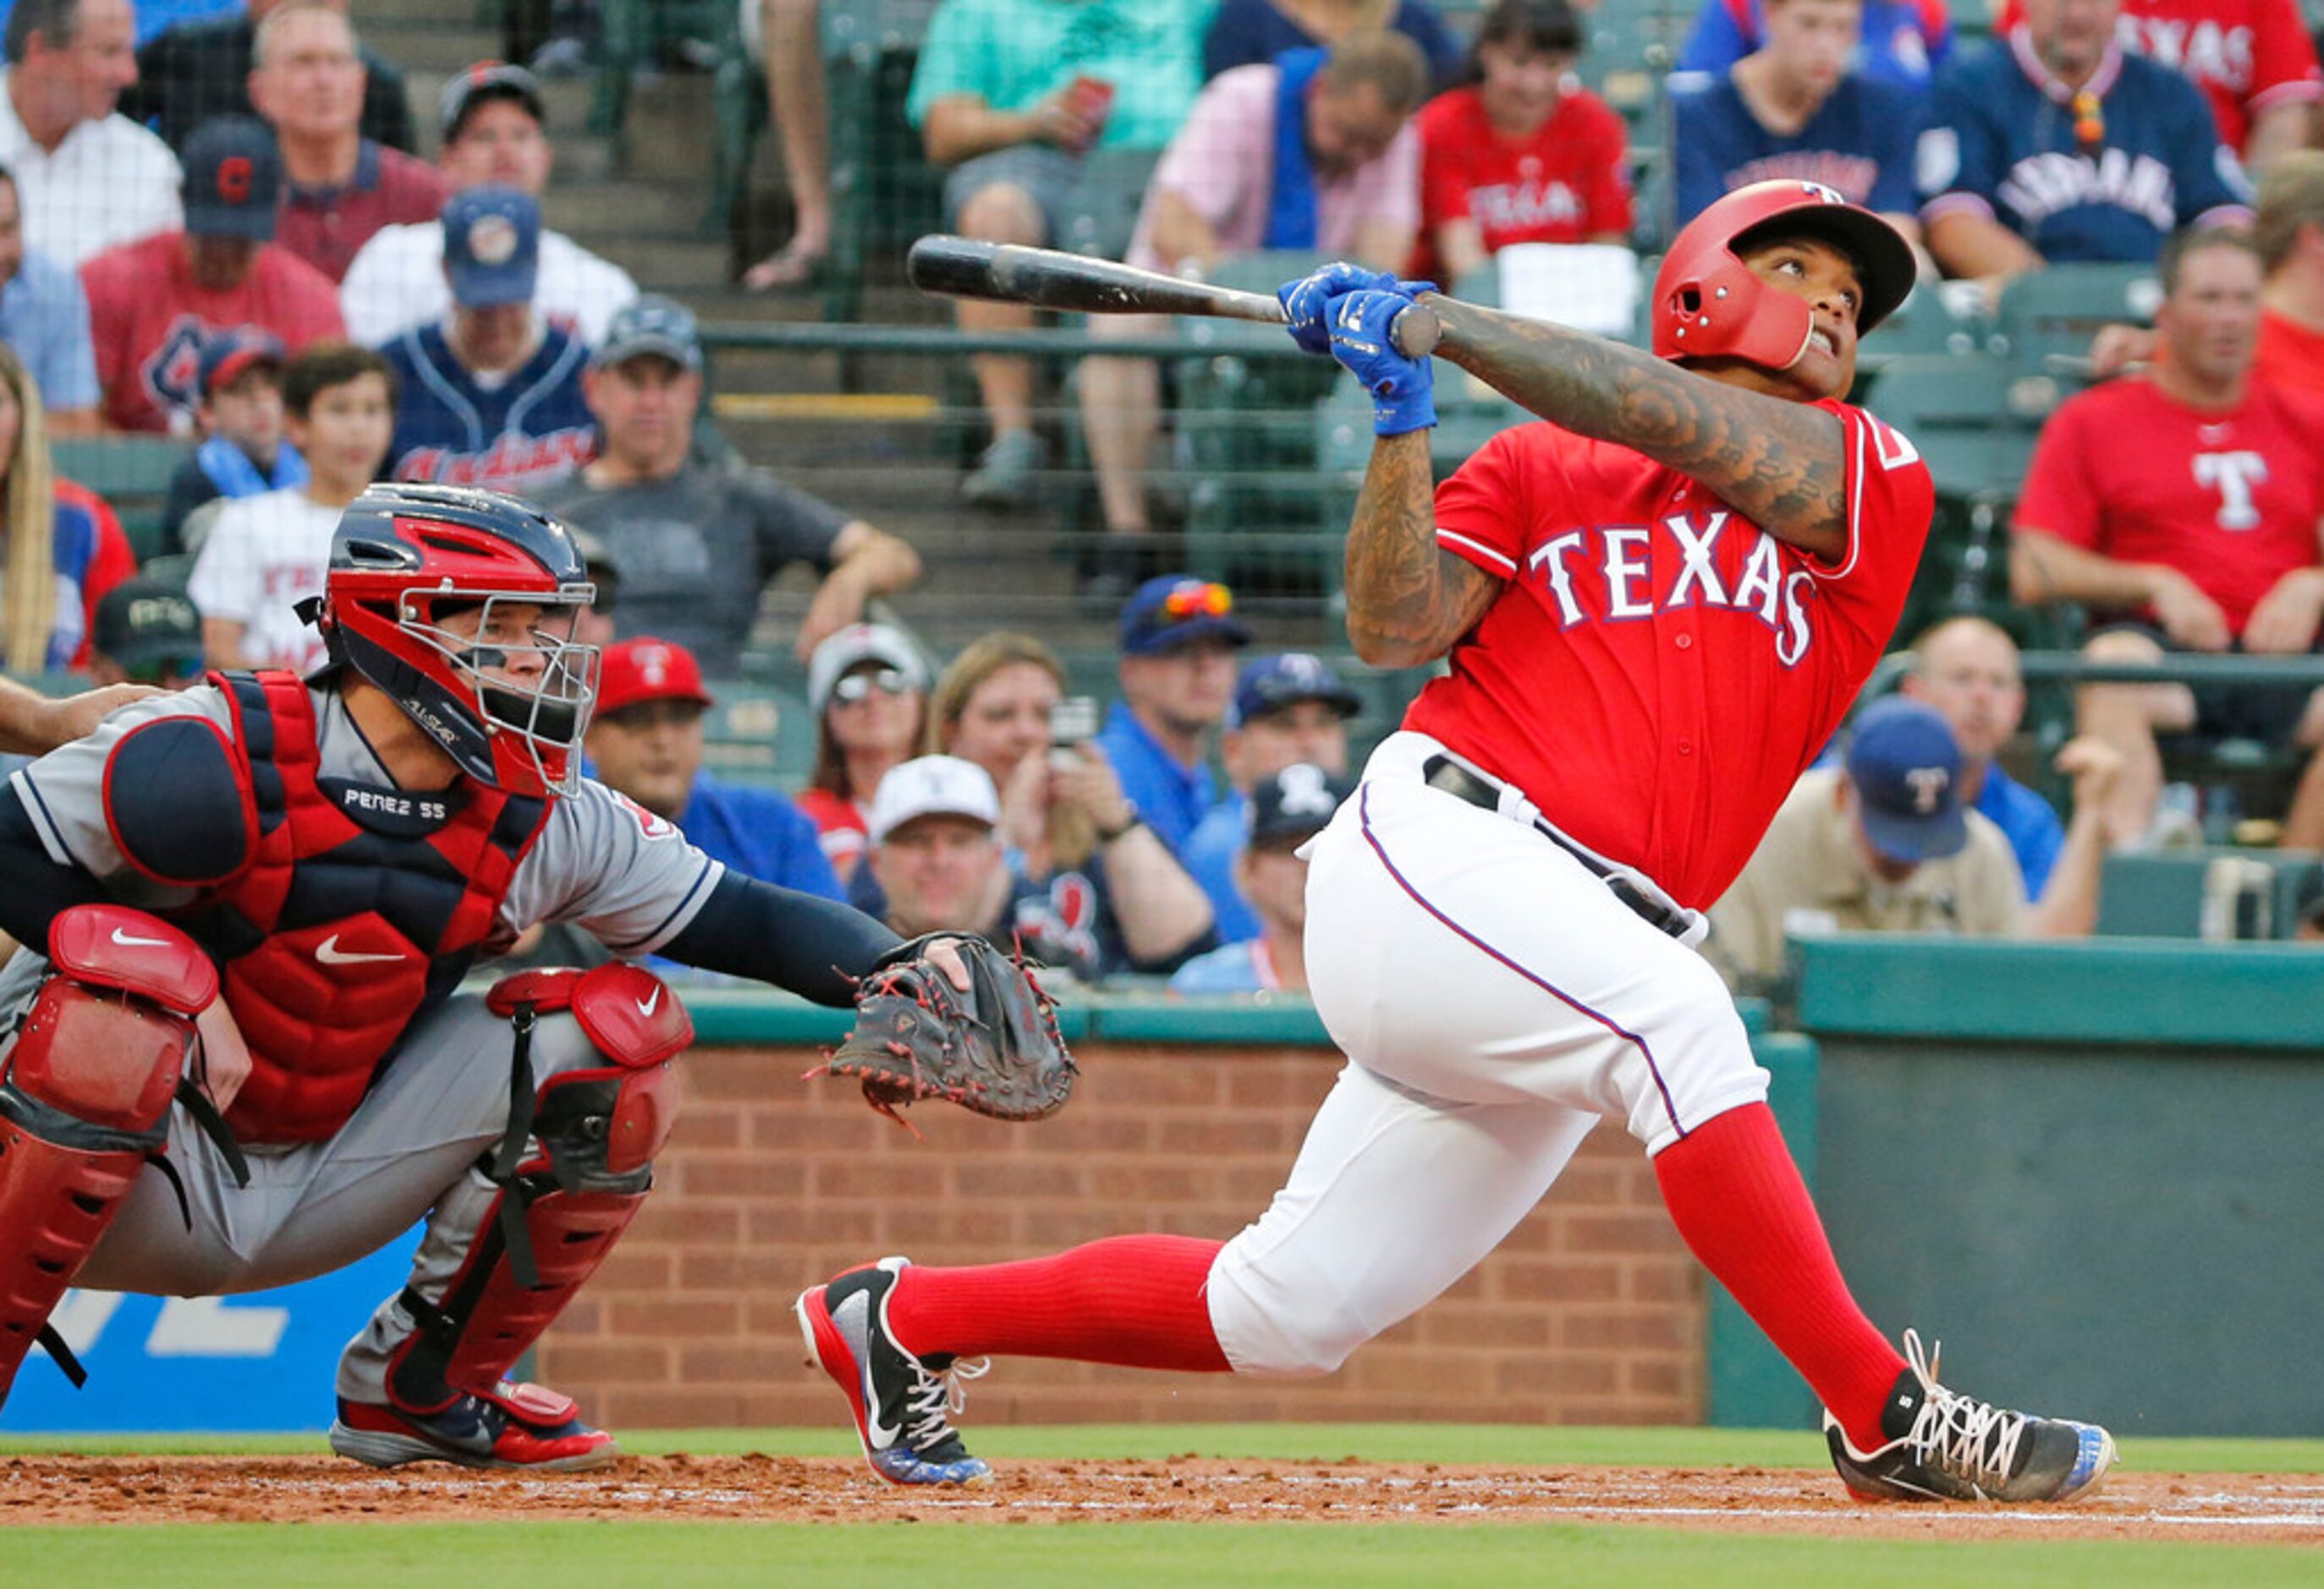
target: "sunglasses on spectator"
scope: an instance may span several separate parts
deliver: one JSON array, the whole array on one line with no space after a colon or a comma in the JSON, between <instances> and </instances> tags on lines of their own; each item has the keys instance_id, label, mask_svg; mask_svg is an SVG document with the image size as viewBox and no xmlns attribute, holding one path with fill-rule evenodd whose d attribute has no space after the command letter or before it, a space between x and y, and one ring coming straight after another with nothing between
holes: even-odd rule
<instances>
[{"instance_id":1,"label":"sunglasses on spectator","mask_svg":"<svg viewBox=\"0 0 2324 1589\"><path fill-rule=\"evenodd\" d=\"M1214 582L1190 582L1171 588L1162 603L1162 613L1171 621L1182 621L1200 616L1225 616L1232 608L1232 595L1226 586Z\"/></svg>"},{"instance_id":2,"label":"sunglasses on spectator","mask_svg":"<svg viewBox=\"0 0 2324 1589\"><path fill-rule=\"evenodd\" d=\"M908 694L913 686L903 672L893 669L881 669L872 671L850 674L838 680L833 687L833 697L837 703L852 705L863 701L875 690L887 696L897 697Z\"/></svg>"}]
</instances>

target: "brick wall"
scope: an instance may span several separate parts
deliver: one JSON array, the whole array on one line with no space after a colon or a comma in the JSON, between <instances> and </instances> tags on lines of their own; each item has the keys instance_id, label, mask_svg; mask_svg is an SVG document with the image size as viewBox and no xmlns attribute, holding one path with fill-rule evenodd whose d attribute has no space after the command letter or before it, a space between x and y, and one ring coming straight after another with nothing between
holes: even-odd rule
<instances>
[{"instance_id":1,"label":"brick wall","mask_svg":"<svg viewBox=\"0 0 2324 1589\"><path fill-rule=\"evenodd\" d=\"M811 1057L798 1049L698 1049L682 1064L687 1100L649 1205L590 1286L541 1344L538 1372L612 1427L828 1424L841 1412L835 1392L802 1363L790 1305L799 1288L852 1263L894 1252L945 1264L1030 1256L1104 1235L1154 1230L1225 1239L1266 1207L1339 1065L1338 1057L1311 1047L1244 1050L1204 1047L1091 1046L1074 1102L1062 1115L1033 1126L1001 1126L938 1105L915 1110L919 1142L865 1109L853 1087L797 1079ZM1473 1273L1419 1315L1366 1346L1332 1379L1297 1381L1152 1373L1027 1361L1008 1361L974 1390L978 1422L1445 1419L1547 1423L1695 1423L1704 1410L1702 1280L1664 1215L1648 1161L1628 1135L1610 1123L1593 1133L1544 1204Z\"/></svg>"}]
</instances>

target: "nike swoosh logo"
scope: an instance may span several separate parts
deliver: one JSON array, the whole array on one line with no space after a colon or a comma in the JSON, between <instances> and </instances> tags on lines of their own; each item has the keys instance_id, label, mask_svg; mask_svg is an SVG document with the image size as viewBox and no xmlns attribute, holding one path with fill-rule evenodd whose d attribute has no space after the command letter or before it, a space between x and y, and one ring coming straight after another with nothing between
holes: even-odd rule
<instances>
[{"instance_id":1,"label":"nike swoosh logo","mask_svg":"<svg viewBox=\"0 0 2324 1589\"><path fill-rule=\"evenodd\" d=\"M658 1007L662 989L658 986L650 999L645 1001L635 1002L641 1016L650 1018Z\"/></svg>"},{"instance_id":2,"label":"nike swoosh logo","mask_svg":"<svg viewBox=\"0 0 2324 1589\"><path fill-rule=\"evenodd\" d=\"M315 949L315 958L323 965L344 965L395 962L407 957L400 953L379 954L346 951L337 949L338 934L334 933Z\"/></svg>"},{"instance_id":3,"label":"nike swoosh logo","mask_svg":"<svg viewBox=\"0 0 2324 1589\"><path fill-rule=\"evenodd\" d=\"M125 947L167 947L170 940L125 934L123 929L116 928L111 932L111 939L115 944Z\"/></svg>"},{"instance_id":4,"label":"nike swoosh logo","mask_svg":"<svg viewBox=\"0 0 2324 1589\"><path fill-rule=\"evenodd\" d=\"M857 1365L868 1444L875 1450L883 1451L892 1446L901 1435L901 1424L882 1425L878 1418L879 1407L872 1382L868 1323L869 1298L860 1291L844 1301L832 1317Z\"/></svg>"}]
</instances>

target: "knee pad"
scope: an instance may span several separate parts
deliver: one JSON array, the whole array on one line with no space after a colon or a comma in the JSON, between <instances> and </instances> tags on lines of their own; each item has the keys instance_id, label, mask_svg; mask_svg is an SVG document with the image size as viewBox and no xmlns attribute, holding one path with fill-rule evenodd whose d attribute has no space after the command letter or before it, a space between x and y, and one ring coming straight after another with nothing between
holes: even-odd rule
<instances>
[{"instance_id":1,"label":"knee pad","mask_svg":"<svg viewBox=\"0 0 2324 1589\"><path fill-rule=\"evenodd\" d=\"M115 1215L146 1160L161 1153L171 1105L196 1039L193 1017L217 995L216 969L186 935L143 913L111 906L84 906L60 914L50 933L51 973L23 1015L14 1047L0 1063L0 1230L8 1233L0 1253L0 1400L34 1340L45 1340L61 1367L78 1382L78 1367L48 1327L48 1317Z\"/></svg>"},{"instance_id":2,"label":"knee pad","mask_svg":"<svg viewBox=\"0 0 2324 1589\"><path fill-rule=\"evenodd\" d=\"M420 1326L391 1361L387 1389L397 1402L415 1411L435 1410L461 1390L489 1389L506 1374L594 1272L637 1213L651 1183L651 1164L675 1119L676 1088L669 1059L691 1039L691 1024L664 984L636 966L615 965L587 972L530 972L505 980L488 995L488 1007L510 1016L519 1036L516 1064L522 1067L531 1018L568 1009L609 1065L554 1075L528 1097L521 1132L538 1147L503 1177L488 1168L500 1190L481 1221L463 1265L438 1302L408 1289L401 1301Z\"/></svg>"}]
</instances>

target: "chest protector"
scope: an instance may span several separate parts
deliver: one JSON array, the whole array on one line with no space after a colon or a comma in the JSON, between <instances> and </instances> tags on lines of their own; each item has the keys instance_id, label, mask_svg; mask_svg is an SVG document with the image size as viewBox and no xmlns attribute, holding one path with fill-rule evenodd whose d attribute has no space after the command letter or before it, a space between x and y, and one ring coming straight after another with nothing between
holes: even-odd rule
<instances>
[{"instance_id":1,"label":"chest protector","mask_svg":"<svg viewBox=\"0 0 2324 1589\"><path fill-rule=\"evenodd\" d=\"M494 928L496 911L523 856L546 826L549 802L515 796L465 777L448 791L407 799L383 790L370 806L442 807L441 820L403 810L364 823L320 782L316 716L305 683L291 672L212 675L229 700L254 812L256 844L251 861L173 915L221 957L222 993L252 1052L253 1070L226 1118L239 1138L260 1144L327 1139L351 1117L384 1058L416 1015L457 984Z\"/></svg>"}]
</instances>

